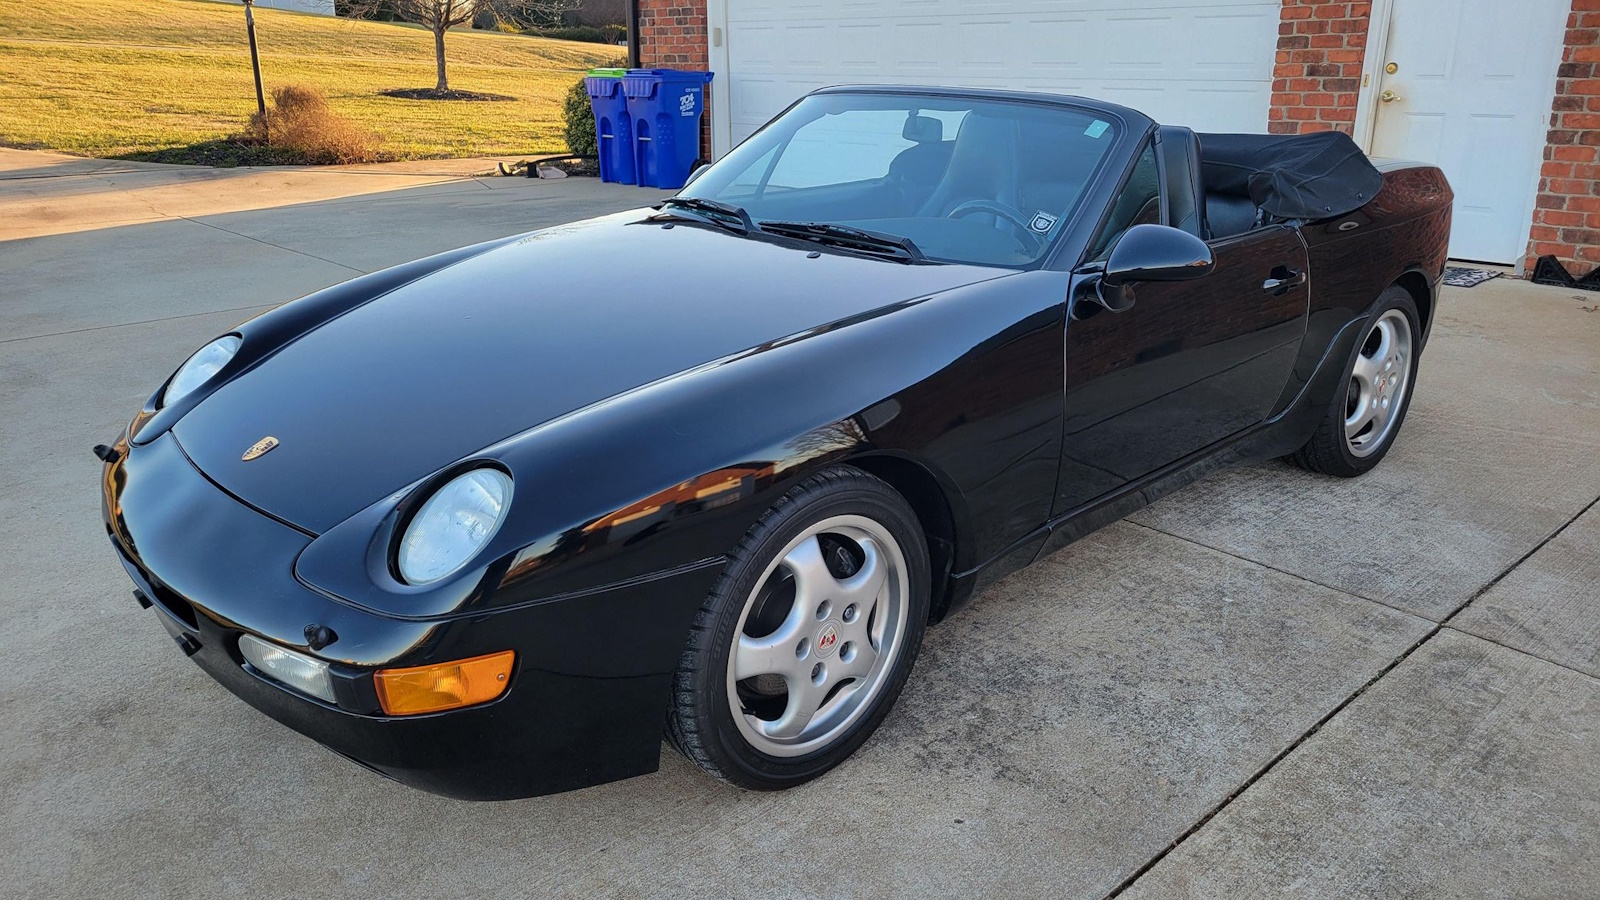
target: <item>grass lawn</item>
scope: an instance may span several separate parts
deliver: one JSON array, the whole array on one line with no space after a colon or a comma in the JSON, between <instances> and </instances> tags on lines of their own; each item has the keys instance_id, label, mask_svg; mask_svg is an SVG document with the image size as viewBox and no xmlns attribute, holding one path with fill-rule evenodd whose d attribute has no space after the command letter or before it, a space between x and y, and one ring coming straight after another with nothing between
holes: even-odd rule
<instances>
[{"instance_id":1,"label":"grass lawn","mask_svg":"<svg viewBox=\"0 0 1600 900\"><path fill-rule=\"evenodd\" d=\"M241 6L207 0L0 0L0 145L103 157L142 154L215 140L241 131L256 106ZM322 89L335 111L382 136L384 152L402 158L553 153L565 151L561 130L561 97L584 69L617 59L621 48L487 32L453 31L447 37L447 62L451 88L512 96L509 102L406 100L379 95L379 90L434 87L433 35L420 27L349 20L258 8L255 16L265 88L300 83Z\"/></svg>"}]
</instances>

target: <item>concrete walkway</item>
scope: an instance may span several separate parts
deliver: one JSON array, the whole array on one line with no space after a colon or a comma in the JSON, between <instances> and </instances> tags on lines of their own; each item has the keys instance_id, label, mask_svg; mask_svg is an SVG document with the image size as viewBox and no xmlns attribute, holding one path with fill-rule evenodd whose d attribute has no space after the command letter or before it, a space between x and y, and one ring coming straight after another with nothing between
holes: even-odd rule
<instances>
[{"instance_id":1,"label":"concrete walkway","mask_svg":"<svg viewBox=\"0 0 1600 900\"><path fill-rule=\"evenodd\" d=\"M137 607L100 526L94 443L109 439L184 354L253 312L356 273L499 235L644 204L659 194L581 180L452 180L253 210L160 216L115 228L118 192L53 235L0 242L0 623L0 896L33 897L948 897L1600 897L1600 597L1600 318L1595 297L1502 279L1446 293L1403 434L1382 467L1357 481L1320 478L1274 463L1211 477L1009 579L932 633L900 705L858 756L822 780L785 794L748 794L708 781L668 750L660 774L556 797L490 805L457 803L399 787L342 760L247 708L185 661L150 614ZM185 185L202 204L234 190L225 179Z\"/></svg>"},{"instance_id":2,"label":"concrete walkway","mask_svg":"<svg viewBox=\"0 0 1600 900\"><path fill-rule=\"evenodd\" d=\"M0 148L0 241L183 218L277 207L494 176L497 162L513 162L510 158L427 160L347 166L217 168L83 158L44 152Z\"/></svg>"}]
</instances>

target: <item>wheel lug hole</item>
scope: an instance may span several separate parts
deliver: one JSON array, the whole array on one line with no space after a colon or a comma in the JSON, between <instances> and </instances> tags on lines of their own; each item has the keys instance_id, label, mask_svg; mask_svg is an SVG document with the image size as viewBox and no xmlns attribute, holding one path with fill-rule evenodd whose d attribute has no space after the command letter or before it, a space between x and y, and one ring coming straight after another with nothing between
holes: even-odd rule
<instances>
[{"instance_id":1,"label":"wheel lug hole","mask_svg":"<svg viewBox=\"0 0 1600 900\"><path fill-rule=\"evenodd\" d=\"M827 600L823 600L817 607L815 615L817 620L821 621L827 618L832 609L831 601Z\"/></svg>"},{"instance_id":2,"label":"wheel lug hole","mask_svg":"<svg viewBox=\"0 0 1600 900\"><path fill-rule=\"evenodd\" d=\"M842 620L846 623L851 623L856 619L857 613L857 606L854 604L847 605L842 614Z\"/></svg>"},{"instance_id":3,"label":"wheel lug hole","mask_svg":"<svg viewBox=\"0 0 1600 900\"><path fill-rule=\"evenodd\" d=\"M811 674L811 679L814 684L821 685L826 679L826 669L824 664L820 662L814 665Z\"/></svg>"},{"instance_id":4,"label":"wheel lug hole","mask_svg":"<svg viewBox=\"0 0 1600 900\"><path fill-rule=\"evenodd\" d=\"M853 642L846 642L840 647L839 656L840 660L847 663L852 661L857 653Z\"/></svg>"},{"instance_id":5,"label":"wheel lug hole","mask_svg":"<svg viewBox=\"0 0 1600 900\"><path fill-rule=\"evenodd\" d=\"M796 646L795 653L797 659L803 659L809 654L810 646L809 638L802 638Z\"/></svg>"}]
</instances>

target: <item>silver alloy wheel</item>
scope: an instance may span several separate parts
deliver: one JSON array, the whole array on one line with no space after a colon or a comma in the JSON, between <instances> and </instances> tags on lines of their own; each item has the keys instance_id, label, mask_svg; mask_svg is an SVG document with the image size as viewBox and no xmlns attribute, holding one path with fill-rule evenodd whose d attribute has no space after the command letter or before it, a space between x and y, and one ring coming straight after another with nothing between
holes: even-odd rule
<instances>
[{"instance_id":1,"label":"silver alloy wheel","mask_svg":"<svg viewBox=\"0 0 1600 900\"><path fill-rule=\"evenodd\" d=\"M1405 314L1397 308L1383 313L1373 324L1364 338L1351 375L1346 404L1345 432L1350 452L1357 457L1366 457L1383 445L1393 428L1410 386L1410 363L1412 355L1412 330Z\"/></svg>"},{"instance_id":2,"label":"silver alloy wheel","mask_svg":"<svg viewBox=\"0 0 1600 900\"><path fill-rule=\"evenodd\" d=\"M793 539L767 567L742 609L727 667L727 693L733 717L743 737L758 751L777 757L795 757L819 750L847 732L869 709L890 678L907 629L910 577L902 549L882 524L860 515L841 515L815 523ZM827 554L833 555L833 568L859 566L842 578L831 570Z\"/></svg>"}]
</instances>

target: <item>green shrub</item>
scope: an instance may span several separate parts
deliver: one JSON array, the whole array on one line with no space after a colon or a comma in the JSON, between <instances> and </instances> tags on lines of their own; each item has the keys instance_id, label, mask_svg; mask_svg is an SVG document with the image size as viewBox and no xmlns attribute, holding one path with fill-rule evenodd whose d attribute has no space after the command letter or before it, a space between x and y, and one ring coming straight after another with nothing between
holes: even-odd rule
<instances>
[{"instance_id":1,"label":"green shrub","mask_svg":"<svg viewBox=\"0 0 1600 900\"><path fill-rule=\"evenodd\" d=\"M571 154L582 156L596 156L598 151L595 119L583 79L579 79L569 90L564 99L564 137Z\"/></svg>"}]
</instances>

